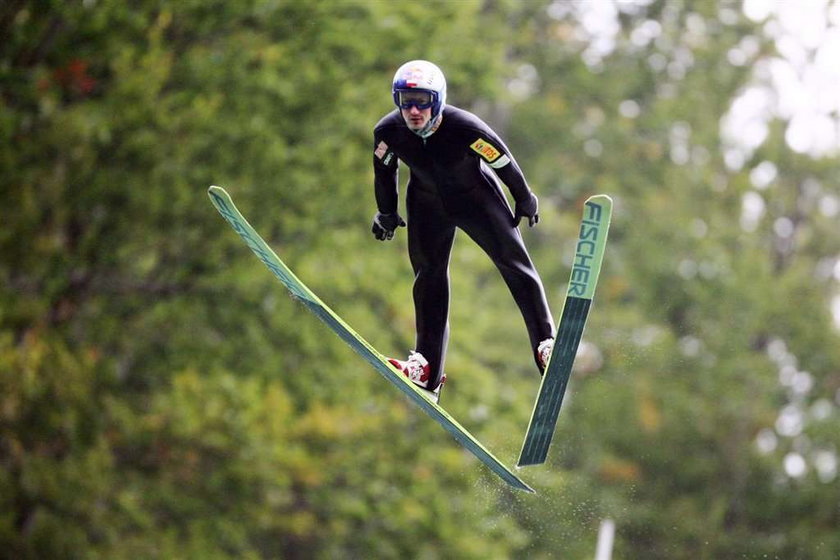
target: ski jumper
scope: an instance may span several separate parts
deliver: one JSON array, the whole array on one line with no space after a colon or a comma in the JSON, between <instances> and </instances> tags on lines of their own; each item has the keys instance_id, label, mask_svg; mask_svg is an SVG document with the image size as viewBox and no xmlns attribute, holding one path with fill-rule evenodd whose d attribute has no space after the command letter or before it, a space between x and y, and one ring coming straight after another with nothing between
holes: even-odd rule
<instances>
[{"instance_id":1,"label":"ski jumper","mask_svg":"<svg viewBox=\"0 0 840 560\"><path fill-rule=\"evenodd\" d=\"M416 348L428 361L431 367L428 389L435 390L442 376L449 333L449 261L456 228L460 228L484 250L499 270L523 316L533 350L543 340L554 336L554 327L541 280L530 258L514 220L514 215L496 177L500 178L510 191L515 201L527 201L532 193L518 165L501 139L485 122L469 112L447 104L437 131L423 139L408 128L399 110L395 110L381 119L374 129L374 150L375 194L378 210L384 214L396 214L398 207L398 160L403 161L411 170L406 192L406 201L409 257L415 276L413 291L416 319Z\"/></svg>"}]
</instances>

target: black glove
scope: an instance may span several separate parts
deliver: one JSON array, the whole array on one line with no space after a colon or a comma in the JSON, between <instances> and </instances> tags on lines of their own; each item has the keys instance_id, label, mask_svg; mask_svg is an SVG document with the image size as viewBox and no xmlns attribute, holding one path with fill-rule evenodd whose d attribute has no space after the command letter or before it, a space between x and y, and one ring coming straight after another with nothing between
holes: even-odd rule
<instances>
[{"instance_id":1,"label":"black glove","mask_svg":"<svg viewBox=\"0 0 840 560\"><path fill-rule=\"evenodd\" d=\"M515 226L519 226L520 221L523 217L528 219L529 227L532 227L539 222L538 207L538 198L532 193L530 193L530 198L524 201L517 201L515 207Z\"/></svg>"},{"instance_id":2,"label":"black glove","mask_svg":"<svg viewBox=\"0 0 840 560\"><path fill-rule=\"evenodd\" d=\"M405 221L401 218L397 212L389 214L385 214L377 212L374 218L371 231L377 239L382 241L387 240L391 240L394 236L395 230L399 227L406 227Z\"/></svg>"}]
</instances>

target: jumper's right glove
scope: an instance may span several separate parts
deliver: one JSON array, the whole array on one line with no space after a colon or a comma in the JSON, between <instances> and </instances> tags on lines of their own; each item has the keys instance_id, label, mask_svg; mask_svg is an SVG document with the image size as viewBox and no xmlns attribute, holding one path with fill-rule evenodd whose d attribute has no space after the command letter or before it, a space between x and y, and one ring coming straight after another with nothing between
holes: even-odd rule
<instances>
[{"instance_id":1,"label":"jumper's right glove","mask_svg":"<svg viewBox=\"0 0 840 560\"><path fill-rule=\"evenodd\" d=\"M386 214L377 212L374 218L371 230L374 235L377 239L382 241L387 240L391 240L394 236L395 232L398 227L406 227L405 221L401 218L397 212Z\"/></svg>"},{"instance_id":2,"label":"jumper's right glove","mask_svg":"<svg viewBox=\"0 0 840 560\"><path fill-rule=\"evenodd\" d=\"M538 198L531 192L528 200L521 202L516 202L514 219L515 221L515 226L519 226L520 221L523 217L528 219L529 227L532 227L539 222L538 205Z\"/></svg>"}]
</instances>

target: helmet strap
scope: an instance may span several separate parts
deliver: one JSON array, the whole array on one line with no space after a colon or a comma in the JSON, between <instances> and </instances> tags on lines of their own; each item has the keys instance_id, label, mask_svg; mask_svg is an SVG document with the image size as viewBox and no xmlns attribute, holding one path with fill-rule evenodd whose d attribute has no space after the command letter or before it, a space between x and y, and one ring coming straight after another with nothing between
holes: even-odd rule
<instances>
[{"instance_id":1,"label":"helmet strap","mask_svg":"<svg viewBox=\"0 0 840 560\"><path fill-rule=\"evenodd\" d=\"M432 135L440 126L442 122L443 116L443 110L437 116L429 121L421 130L413 131L416 134L422 138L426 139Z\"/></svg>"}]
</instances>

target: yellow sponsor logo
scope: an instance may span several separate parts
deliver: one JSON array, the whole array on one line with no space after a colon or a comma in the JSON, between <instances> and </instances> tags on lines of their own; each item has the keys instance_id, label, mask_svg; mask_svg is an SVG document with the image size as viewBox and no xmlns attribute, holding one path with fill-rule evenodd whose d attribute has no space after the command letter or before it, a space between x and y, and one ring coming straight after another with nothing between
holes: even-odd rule
<instances>
[{"instance_id":1,"label":"yellow sponsor logo","mask_svg":"<svg viewBox=\"0 0 840 560\"><path fill-rule=\"evenodd\" d=\"M485 140L479 137L470 147L484 158L488 162L493 162L501 155L501 151Z\"/></svg>"}]
</instances>

